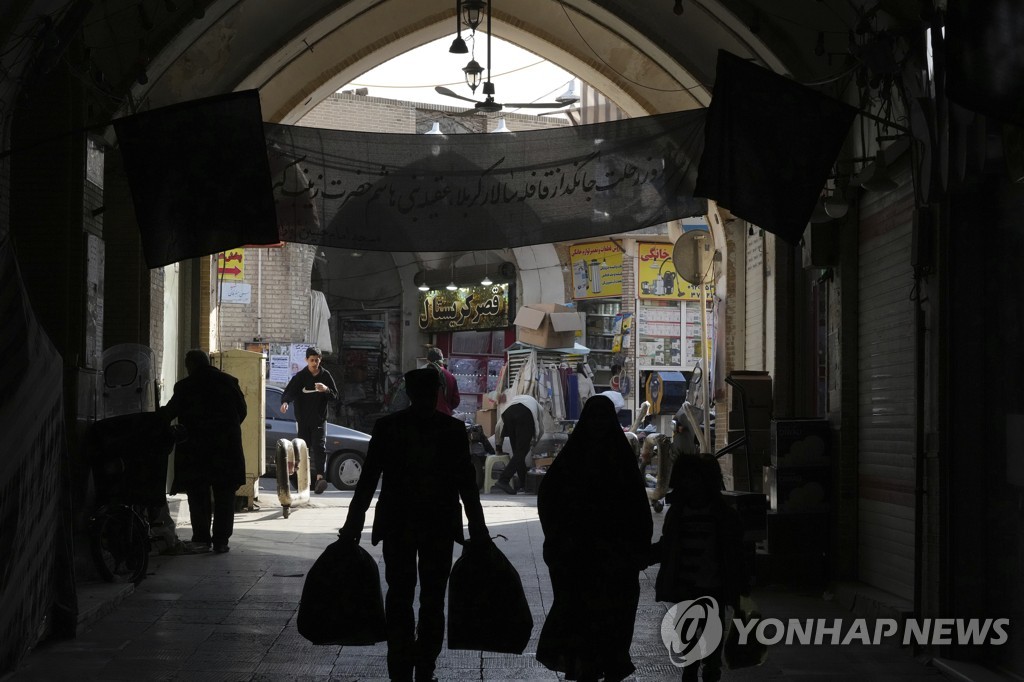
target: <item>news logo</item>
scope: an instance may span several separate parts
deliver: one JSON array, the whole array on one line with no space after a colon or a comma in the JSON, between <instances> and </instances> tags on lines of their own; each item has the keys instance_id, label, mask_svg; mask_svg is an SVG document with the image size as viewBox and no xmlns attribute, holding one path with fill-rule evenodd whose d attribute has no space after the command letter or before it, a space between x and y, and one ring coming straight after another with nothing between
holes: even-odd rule
<instances>
[{"instance_id":1,"label":"news logo","mask_svg":"<svg viewBox=\"0 0 1024 682\"><path fill-rule=\"evenodd\" d=\"M668 650L671 663L678 667L685 667L704 659L717 649L723 638L722 616L718 603L713 597L703 596L694 600L679 602L670 608L663 619L661 626L661 634L663 642Z\"/></svg>"},{"instance_id":2,"label":"news logo","mask_svg":"<svg viewBox=\"0 0 1024 682\"><path fill-rule=\"evenodd\" d=\"M737 644L742 647L752 640L767 647L779 644L794 645L879 645L887 641L907 645L1005 645L1009 640L1009 618L962 619L944 618L912 618L899 622L890 618L867 619L861 618L848 619L835 618L785 619L756 617L752 619L730 619L729 628L735 631ZM661 635L673 666L685 667L705 659L717 649L724 639L723 612L717 600L710 596L702 596L692 600L679 602L668 610L661 623Z\"/></svg>"}]
</instances>

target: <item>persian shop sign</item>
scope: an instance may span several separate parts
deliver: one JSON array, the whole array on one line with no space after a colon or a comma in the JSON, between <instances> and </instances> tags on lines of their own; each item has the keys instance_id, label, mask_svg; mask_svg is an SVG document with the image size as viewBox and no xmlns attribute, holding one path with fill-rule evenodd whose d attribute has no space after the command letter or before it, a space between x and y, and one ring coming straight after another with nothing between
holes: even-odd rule
<instances>
[{"instance_id":1,"label":"persian shop sign","mask_svg":"<svg viewBox=\"0 0 1024 682\"><path fill-rule=\"evenodd\" d=\"M638 288L637 296L641 299L680 300L701 300L700 288L687 282L676 272L671 259L673 244L667 243L639 243L637 248L638 252L638 263L636 277ZM710 283L704 285L709 297L714 294L714 285Z\"/></svg>"},{"instance_id":2,"label":"persian shop sign","mask_svg":"<svg viewBox=\"0 0 1024 682\"><path fill-rule=\"evenodd\" d=\"M483 286L463 287L451 292L445 289L421 292L418 321L419 330L433 332L503 329L509 327L508 283Z\"/></svg>"}]
</instances>

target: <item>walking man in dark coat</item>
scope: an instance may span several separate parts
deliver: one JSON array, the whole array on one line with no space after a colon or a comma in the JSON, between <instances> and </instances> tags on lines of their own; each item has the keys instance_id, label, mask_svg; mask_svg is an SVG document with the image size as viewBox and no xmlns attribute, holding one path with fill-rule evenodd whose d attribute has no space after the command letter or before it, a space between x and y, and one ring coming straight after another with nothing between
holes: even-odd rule
<instances>
[{"instance_id":1,"label":"walking man in dark coat","mask_svg":"<svg viewBox=\"0 0 1024 682\"><path fill-rule=\"evenodd\" d=\"M443 640L445 623L444 605L455 540L463 538L461 497L469 522L470 541L489 542L464 423L435 410L438 387L438 372L430 367L406 373L405 384L412 406L377 420L361 475L340 537L358 542L369 505L382 475L383 480L376 508L371 541L375 545L382 540L387 590L385 605L388 633L388 666L390 679L404 682L432 680ZM413 607L418 571L420 588L418 627Z\"/></svg>"},{"instance_id":2,"label":"walking man in dark coat","mask_svg":"<svg viewBox=\"0 0 1024 682\"><path fill-rule=\"evenodd\" d=\"M306 442L310 459L310 480L313 491L317 494L325 493L328 483L326 477L326 426L329 402L338 399L338 392L335 381L329 371L321 367L322 355L317 347L311 346L306 349L306 367L293 376L283 391L280 409L281 413L287 413L289 404L294 402L298 437Z\"/></svg>"},{"instance_id":3,"label":"walking man in dark coat","mask_svg":"<svg viewBox=\"0 0 1024 682\"><path fill-rule=\"evenodd\" d=\"M175 384L172 399L160 410L168 422L175 418L187 429L187 439L177 445L175 453L175 472L172 492L186 491L192 526L192 551L209 551L211 543L215 552L222 553L229 551L228 541L233 531L235 491L245 483L245 465L240 425L247 415L247 406L237 379L210 364L209 356L203 350L191 350L186 353L185 364L188 376Z\"/></svg>"}]
</instances>

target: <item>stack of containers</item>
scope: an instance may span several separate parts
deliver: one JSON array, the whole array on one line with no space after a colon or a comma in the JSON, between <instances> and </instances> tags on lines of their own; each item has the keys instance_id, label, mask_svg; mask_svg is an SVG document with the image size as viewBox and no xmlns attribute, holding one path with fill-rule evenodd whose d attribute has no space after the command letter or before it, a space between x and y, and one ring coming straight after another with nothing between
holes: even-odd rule
<instances>
[{"instance_id":1,"label":"stack of containers","mask_svg":"<svg viewBox=\"0 0 1024 682\"><path fill-rule=\"evenodd\" d=\"M726 489L740 491L763 492L761 469L768 463L771 420L773 407L773 388L771 376L766 371L737 370L730 373L730 379L741 386L742 390L730 385L731 398L728 425L727 443L734 442L745 435L749 438L746 448L741 447L725 455L721 459ZM745 429L744 415L748 423ZM750 461L746 460L749 452Z\"/></svg>"},{"instance_id":2,"label":"stack of containers","mask_svg":"<svg viewBox=\"0 0 1024 682\"><path fill-rule=\"evenodd\" d=\"M770 465L763 467L763 483L770 507L767 517L767 549L778 579L793 584L818 584L827 578L829 546L829 517L833 507L834 492L830 425L826 419L773 419L771 423Z\"/></svg>"}]
</instances>

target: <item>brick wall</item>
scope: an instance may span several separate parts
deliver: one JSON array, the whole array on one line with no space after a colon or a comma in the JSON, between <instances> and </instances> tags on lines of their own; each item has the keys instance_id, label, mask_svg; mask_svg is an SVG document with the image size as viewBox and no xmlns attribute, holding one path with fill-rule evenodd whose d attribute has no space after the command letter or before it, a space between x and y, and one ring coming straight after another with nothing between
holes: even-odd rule
<instances>
[{"instance_id":1,"label":"brick wall","mask_svg":"<svg viewBox=\"0 0 1024 682\"><path fill-rule=\"evenodd\" d=\"M497 127L499 118L505 118L507 127L514 131L556 128L569 126L569 121L556 117L542 117L506 112L484 116L455 117L448 115L464 111L466 107L415 103L343 92L330 95L299 121L297 125L324 129L392 133L423 133L430 129L432 122L437 121L443 133L450 134L489 132Z\"/></svg>"},{"instance_id":2,"label":"brick wall","mask_svg":"<svg viewBox=\"0 0 1024 682\"><path fill-rule=\"evenodd\" d=\"M244 249L244 282L251 287L250 303L221 303L218 310L214 272L217 263L211 258L206 269L208 285L204 290L209 305L211 325L210 348L227 350L244 347L245 342L253 341L258 335L265 341L276 343L302 342L309 339L309 328L311 274L317 247L304 244L287 244L279 248ZM260 282L262 282L262 305L260 305Z\"/></svg>"}]
</instances>

